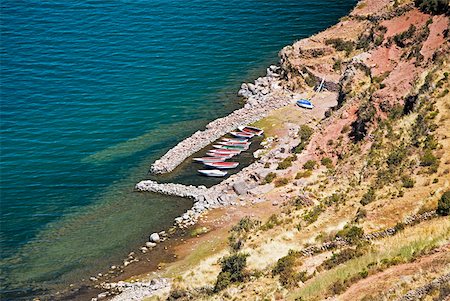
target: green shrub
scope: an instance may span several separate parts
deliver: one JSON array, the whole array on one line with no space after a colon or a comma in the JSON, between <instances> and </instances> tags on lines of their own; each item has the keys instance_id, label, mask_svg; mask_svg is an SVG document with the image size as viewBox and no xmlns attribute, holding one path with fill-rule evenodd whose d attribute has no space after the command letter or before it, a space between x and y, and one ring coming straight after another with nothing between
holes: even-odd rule
<instances>
[{"instance_id":1,"label":"green shrub","mask_svg":"<svg viewBox=\"0 0 450 301\"><path fill-rule=\"evenodd\" d=\"M421 160L420 165L423 166L431 166L436 164L437 163L437 159L434 155L431 150L426 150L422 157L421 156L420 162Z\"/></svg>"},{"instance_id":2,"label":"green shrub","mask_svg":"<svg viewBox=\"0 0 450 301\"><path fill-rule=\"evenodd\" d=\"M402 183L403 187L407 188L411 188L414 187L415 181L411 177L407 176L403 176L402 179Z\"/></svg>"},{"instance_id":3,"label":"green shrub","mask_svg":"<svg viewBox=\"0 0 450 301\"><path fill-rule=\"evenodd\" d=\"M302 217L304 221L310 224L316 221L320 215L324 210L324 209L323 205L317 205L310 210L304 213Z\"/></svg>"},{"instance_id":4,"label":"green shrub","mask_svg":"<svg viewBox=\"0 0 450 301\"><path fill-rule=\"evenodd\" d=\"M360 257L361 256L365 253L363 249L362 248L358 248L354 249L350 248L349 249L345 249L341 251L338 253L333 253L331 257L330 258L325 260L320 266L322 268L327 269L331 269L354 258Z\"/></svg>"},{"instance_id":5,"label":"green shrub","mask_svg":"<svg viewBox=\"0 0 450 301\"><path fill-rule=\"evenodd\" d=\"M304 170L306 171L301 171L297 173L295 179L306 178L312 175L312 171L310 170Z\"/></svg>"},{"instance_id":6,"label":"green shrub","mask_svg":"<svg viewBox=\"0 0 450 301\"><path fill-rule=\"evenodd\" d=\"M337 204L341 203L345 201L345 195L341 193L333 193L332 195L327 197L324 201L324 204L327 206L334 205L332 204Z\"/></svg>"},{"instance_id":7,"label":"green shrub","mask_svg":"<svg viewBox=\"0 0 450 301\"><path fill-rule=\"evenodd\" d=\"M434 14L449 14L449 1L447 0L415 0L414 2L415 6L425 13Z\"/></svg>"},{"instance_id":8,"label":"green shrub","mask_svg":"<svg viewBox=\"0 0 450 301\"><path fill-rule=\"evenodd\" d=\"M277 175L275 173L271 172L268 174L267 174L263 181L263 184L267 184L272 182L276 177Z\"/></svg>"},{"instance_id":9,"label":"green shrub","mask_svg":"<svg viewBox=\"0 0 450 301\"><path fill-rule=\"evenodd\" d=\"M345 51L347 56L353 51L354 47L354 43L351 41L346 41L341 38L337 38L335 39L329 39L325 40L325 44L327 45L331 45L338 51Z\"/></svg>"},{"instance_id":10,"label":"green shrub","mask_svg":"<svg viewBox=\"0 0 450 301\"><path fill-rule=\"evenodd\" d=\"M294 155L286 158L278 164L277 169L278 170L286 169L292 166L292 162L296 160L297 159L296 155Z\"/></svg>"},{"instance_id":11,"label":"green shrub","mask_svg":"<svg viewBox=\"0 0 450 301\"><path fill-rule=\"evenodd\" d=\"M348 241L353 244L359 242L362 237L364 236L364 232L362 228L355 226L351 226L347 224L344 228L337 233L336 236L344 239Z\"/></svg>"},{"instance_id":12,"label":"green shrub","mask_svg":"<svg viewBox=\"0 0 450 301\"><path fill-rule=\"evenodd\" d=\"M336 71L340 71L342 67L342 60L340 59L336 59L333 65L333 70Z\"/></svg>"},{"instance_id":13,"label":"green shrub","mask_svg":"<svg viewBox=\"0 0 450 301\"><path fill-rule=\"evenodd\" d=\"M329 169L333 168L333 163L331 159L331 158L326 157L321 159L321 164Z\"/></svg>"},{"instance_id":14,"label":"green shrub","mask_svg":"<svg viewBox=\"0 0 450 301\"><path fill-rule=\"evenodd\" d=\"M363 195L361 201L360 199L360 203L364 206L374 201L375 201L376 197L375 193L375 189L372 187L370 187L367 192Z\"/></svg>"},{"instance_id":15,"label":"green shrub","mask_svg":"<svg viewBox=\"0 0 450 301\"><path fill-rule=\"evenodd\" d=\"M438 204L437 213L442 216L446 216L450 215L450 190L447 190L442 196L438 202Z\"/></svg>"},{"instance_id":16,"label":"green shrub","mask_svg":"<svg viewBox=\"0 0 450 301\"><path fill-rule=\"evenodd\" d=\"M413 37L414 34L416 30L416 28L414 25L410 25L410 27L405 31L396 35L395 35L393 39L397 46L401 48L405 47L406 45L405 41Z\"/></svg>"},{"instance_id":17,"label":"green shrub","mask_svg":"<svg viewBox=\"0 0 450 301\"><path fill-rule=\"evenodd\" d=\"M276 264L272 271L272 276L279 275L280 277L280 282L283 286L287 287L291 287L295 286L300 279L304 275L296 274L294 269L295 265L300 253L289 249L288 255L285 256L279 259Z\"/></svg>"},{"instance_id":18,"label":"green shrub","mask_svg":"<svg viewBox=\"0 0 450 301\"><path fill-rule=\"evenodd\" d=\"M316 161L312 160L308 160L303 166L303 168L308 170L312 170L314 169L316 165Z\"/></svg>"},{"instance_id":19,"label":"green shrub","mask_svg":"<svg viewBox=\"0 0 450 301\"><path fill-rule=\"evenodd\" d=\"M312 128L311 128L307 125L301 125L300 129L298 133L299 137L300 137L301 141L293 150L294 153L297 154L301 153L306 147L308 144L311 137L313 133L314 132Z\"/></svg>"},{"instance_id":20,"label":"green shrub","mask_svg":"<svg viewBox=\"0 0 450 301\"><path fill-rule=\"evenodd\" d=\"M366 100L359 108L357 112L357 118L351 125L352 129L350 133L350 137L355 141L361 141L367 134L369 124L373 121L376 113L376 110L372 102Z\"/></svg>"},{"instance_id":21,"label":"green shrub","mask_svg":"<svg viewBox=\"0 0 450 301\"><path fill-rule=\"evenodd\" d=\"M256 228L260 226L261 221L253 219L247 216L239 221L236 225L232 227L230 231L230 235L228 238L229 245L234 251L238 251L243 245L247 238L249 231Z\"/></svg>"},{"instance_id":22,"label":"green shrub","mask_svg":"<svg viewBox=\"0 0 450 301\"><path fill-rule=\"evenodd\" d=\"M274 227L279 225L283 222L282 221L277 214L272 214L269 218L266 223L261 226L261 230L264 231L274 228Z\"/></svg>"},{"instance_id":23,"label":"green shrub","mask_svg":"<svg viewBox=\"0 0 450 301\"><path fill-rule=\"evenodd\" d=\"M217 278L215 286L213 291L217 292L222 290L228 286L233 283L242 282L245 278L245 274L244 270L246 266L246 261L249 254L238 253L227 257L222 258L221 263L221 267L222 269Z\"/></svg>"},{"instance_id":24,"label":"green shrub","mask_svg":"<svg viewBox=\"0 0 450 301\"><path fill-rule=\"evenodd\" d=\"M276 178L274 185L275 183L275 187L281 187L287 185L289 182L289 178L278 178L277 180Z\"/></svg>"},{"instance_id":25,"label":"green shrub","mask_svg":"<svg viewBox=\"0 0 450 301\"><path fill-rule=\"evenodd\" d=\"M307 125L301 125L300 129L298 133L299 137L300 135L301 140L306 140L310 139L310 138L314 132L312 128Z\"/></svg>"},{"instance_id":26,"label":"green shrub","mask_svg":"<svg viewBox=\"0 0 450 301\"><path fill-rule=\"evenodd\" d=\"M387 158L387 163L389 167L394 167L399 166L406 157L407 155L406 149L404 147L400 147L391 152Z\"/></svg>"}]
</instances>

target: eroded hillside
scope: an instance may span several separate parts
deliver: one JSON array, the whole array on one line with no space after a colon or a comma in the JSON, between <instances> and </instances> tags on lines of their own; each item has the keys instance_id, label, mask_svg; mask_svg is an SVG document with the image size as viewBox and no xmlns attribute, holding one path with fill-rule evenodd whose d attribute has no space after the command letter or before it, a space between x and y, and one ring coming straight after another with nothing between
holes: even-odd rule
<instances>
[{"instance_id":1,"label":"eroded hillside","mask_svg":"<svg viewBox=\"0 0 450 301\"><path fill-rule=\"evenodd\" d=\"M172 289L155 296L150 300L351 300L444 300L450 293L450 208L450 170L449 17L443 14L431 14L424 9L420 10L410 1L364 0L350 14L330 29L286 47L280 52L283 86L294 93L307 91L317 105L325 98L337 99L336 105L327 111L324 120L299 118L294 105L274 111L256 124L265 128L269 147L285 147L277 156L263 158L264 176L258 178L261 194L241 196L242 207L208 213L192 232L198 240L181 261L166 267L157 275L172 278ZM325 80L325 92L315 95L311 92L321 79ZM287 141L294 141L296 145L282 145Z\"/></svg>"}]
</instances>

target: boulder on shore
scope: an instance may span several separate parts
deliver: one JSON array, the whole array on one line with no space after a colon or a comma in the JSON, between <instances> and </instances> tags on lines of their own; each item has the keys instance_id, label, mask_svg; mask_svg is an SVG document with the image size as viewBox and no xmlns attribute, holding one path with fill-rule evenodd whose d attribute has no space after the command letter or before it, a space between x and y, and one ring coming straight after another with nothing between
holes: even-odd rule
<instances>
[{"instance_id":1,"label":"boulder on shore","mask_svg":"<svg viewBox=\"0 0 450 301\"><path fill-rule=\"evenodd\" d=\"M152 233L150 236L150 242L156 243L160 242L160 237L158 233Z\"/></svg>"}]
</instances>

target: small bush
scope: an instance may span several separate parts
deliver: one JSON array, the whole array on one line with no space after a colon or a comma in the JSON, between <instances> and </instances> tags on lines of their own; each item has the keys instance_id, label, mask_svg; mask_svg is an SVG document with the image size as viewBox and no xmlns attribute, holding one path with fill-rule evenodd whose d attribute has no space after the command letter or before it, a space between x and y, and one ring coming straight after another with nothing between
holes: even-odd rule
<instances>
[{"instance_id":1,"label":"small bush","mask_svg":"<svg viewBox=\"0 0 450 301\"><path fill-rule=\"evenodd\" d=\"M310 138L314 132L312 128L307 125L301 125L300 129L298 133L299 137L300 135L301 140L306 140L310 139Z\"/></svg>"},{"instance_id":2,"label":"small bush","mask_svg":"<svg viewBox=\"0 0 450 301\"><path fill-rule=\"evenodd\" d=\"M320 266L321 267L325 269L331 269L354 258L360 257L360 256L364 255L365 251L360 248L353 249L349 248L350 249L345 249L341 251L338 253L333 253L331 257L323 262Z\"/></svg>"},{"instance_id":3,"label":"small bush","mask_svg":"<svg viewBox=\"0 0 450 301\"><path fill-rule=\"evenodd\" d=\"M272 214L269 218L266 223L261 226L261 230L264 231L274 228L274 227L279 225L283 222L282 221L277 214Z\"/></svg>"},{"instance_id":4,"label":"small bush","mask_svg":"<svg viewBox=\"0 0 450 301\"><path fill-rule=\"evenodd\" d=\"M445 192L439 200L438 203L437 213L442 216L446 216L450 215L450 190L449 190Z\"/></svg>"},{"instance_id":5,"label":"small bush","mask_svg":"<svg viewBox=\"0 0 450 301\"><path fill-rule=\"evenodd\" d=\"M344 202L345 200L345 195L341 193L333 193L332 195L328 197L324 200L324 204L327 206L330 206L334 204L338 204Z\"/></svg>"},{"instance_id":6,"label":"small bush","mask_svg":"<svg viewBox=\"0 0 450 301\"><path fill-rule=\"evenodd\" d=\"M277 170L279 170L286 169L292 166L292 162L296 160L297 159L296 155L294 155L286 158L278 164Z\"/></svg>"},{"instance_id":7,"label":"small bush","mask_svg":"<svg viewBox=\"0 0 450 301\"><path fill-rule=\"evenodd\" d=\"M414 25L410 25L410 27L405 31L394 36L394 41L398 47L402 48L406 46L407 46L405 42L407 40L413 37L414 34L416 30L416 28Z\"/></svg>"},{"instance_id":8,"label":"small bush","mask_svg":"<svg viewBox=\"0 0 450 301\"><path fill-rule=\"evenodd\" d=\"M304 221L310 224L316 221L320 215L324 210L324 207L321 205L317 205L310 210L304 213L302 217Z\"/></svg>"},{"instance_id":9,"label":"small bush","mask_svg":"<svg viewBox=\"0 0 450 301\"><path fill-rule=\"evenodd\" d=\"M256 228L260 226L261 221L252 219L250 217L246 216L239 221L236 225L232 227L230 231L230 235L228 238L229 245L233 251L237 251L242 248L243 245L247 238L249 231Z\"/></svg>"},{"instance_id":10,"label":"small bush","mask_svg":"<svg viewBox=\"0 0 450 301\"><path fill-rule=\"evenodd\" d=\"M308 160L303 166L303 168L308 170L312 170L314 169L316 165L316 161L312 160Z\"/></svg>"},{"instance_id":11,"label":"small bush","mask_svg":"<svg viewBox=\"0 0 450 301\"><path fill-rule=\"evenodd\" d=\"M263 184L267 184L272 182L276 177L277 175L275 173L271 172L268 174L267 174L263 181Z\"/></svg>"},{"instance_id":12,"label":"small bush","mask_svg":"<svg viewBox=\"0 0 450 301\"><path fill-rule=\"evenodd\" d=\"M245 275L244 270L246 266L246 262L248 254L239 253L226 257L221 260L221 265L222 269L217 278L216 283L214 288L214 292L218 292L222 290L228 286L233 283L241 282L245 279Z\"/></svg>"},{"instance_id":13,"label":"small bush","mask_svg":"<svg viewBox=\"0 0 450 301\"><path fill-rule=\"evenodd\" d=\"M340 59L336 59L333 65L333 70L336 71L340 71L342 67L342 60Z\"/></svg>"},{"instance_id":14,"label":"small bush","mask_svg":"<svg viewBox=\"0 0 450 301\"><path fill-rule=\"evenodd\" d=\"M297 173L295 179L306 178L311 176L312 174L313 173L309 170L304 170L306 171L301 171Z\"/></svg>"},{"instance_id":15,"label":"small bush","mask_svg":"<svg viewBox=\"0 0 450 301\"><path fill-rule=\"evenodd\" d=\"M345 51L347 56L353 51L354 47L354 43L351 41L346 41L341 38L336 38L338 39L327 39L325 42L326 45L331 45L338 51Z\"/></svg>"},{"instance_id":16,"label":"small bush","mask_svg":"<svg viewBox=\"0 0 450 301\"><path fill-rule=\"evenodd\" d=\"M375 201L376 197L375 193L375 189L372 187L370 187L367 192L363 195L361 201L360 199L360 203L364 206L374 201Z\"/></svg>"},{"instance_id":17,"label":"small bush","mask_svg":"<svg viewBox=\"0 0 450 301\"><path fill-rule=\"evenodd\" d=\"M313 129L306 125L301 125L300 129L298 133L299 137L300 137L301 141L293 150L294 153L297 154L301 153L304 150L308 144L311 137L313 133Z\"/></svg>"},{"instance_id":18,"label":"small bush","mask_svg":"<svg viewBox=\"0 0 450 301\"><path fill-rule=\"evenodd\" d=\"M373 120L376 114L376 110L372 102L368 101L362 104L359 108L357 112L357 119L351 124L352 130L349 136L355 141L361 141L367 134L369 125Z\"/></svg>"},{"instance_id":19,"label":"small bush","mask_svg":"<svg viewBox=\"0 0 450 301\"><path fill-rule=\"evenodd\" d=\"M339 237L345 239L351 243L353 244L359 242L362 237L364 236L364 232L362 228L355 226L346 225L345 227L336 234L336 237Z\"/></svg>"},{"instance_id":20,"label":"small bush","mask_svg":"<svg viewBox=\"0 0 450 301\"><path fill-rule=\"evenodd\" d=\"M414 2L415 6L425 13L434 14L449 14L449 1L447 0L415 0Z\"/></svg>"},{"instance_id":21,"label":"small bush","mask_svg":"<svg viewBox=\"0 0 450 301\"><path fill-rule=\"evenodd\" d=\"M331 158L326 157L321 159L321 164L329 169L333 168L333 163L331 159Z\"/></svg>"},{"instance_id":22,"label":"small bush","mask_svg":"<svg viewBox=\"0 0 450 301\"><path fill-rule=\"evenodd\" d=\"M295 286L300 279L300 275L295 273L294 267L298 258L301 253L289 249L288 255L285 256L279 259L276 264L272 271L272 275L280 275L280 282L283 286L287 287L291 287Z\"/></svg>"},{"instance_id":23,"label":"small bush","mask_svg":"<svg viewBox=\"0 0 450 301\"><path fill-rule=\"evenodd\" d=\"M289 178L278 178L277 180L276 178L274 185L275 183L275 187L281 187L287 185L289 182Z\"/></svg>"},{"instance_id":24,"label":"small bush","mask_svg":"<svg viewBox=\"0 0 450 301\"><path fill-rule=\"evenodd\" d=\"M431 166L436 164L437 163L437 159L434 155L431 150L426 150L422 157L421 156L420 162L421 160L420 165L423 166Z\"/></svg>"},{"instance_id":25,"label":"small bush","mask_svg":"<svg viewBox=\"0 0 450 301\"><path fill-rule=\"evenodd\" d=\"M410 188L414 187L415 182L411 177L407 176L403 176L402 179L402 184L404 188Z\"/></svg>"},{"instance_id":26,"label":"small bush","mask_svg":"<svg viewBox=\"0 0 450 301\"><path fill-rule=\"evenodd\" d=\"M389 167L394 167L399 166L406 157L407 155L406 149L402 147L400 147L396 149L391 153L389 155L387 158L387 163Z\"/></svg>"}]
</instances>

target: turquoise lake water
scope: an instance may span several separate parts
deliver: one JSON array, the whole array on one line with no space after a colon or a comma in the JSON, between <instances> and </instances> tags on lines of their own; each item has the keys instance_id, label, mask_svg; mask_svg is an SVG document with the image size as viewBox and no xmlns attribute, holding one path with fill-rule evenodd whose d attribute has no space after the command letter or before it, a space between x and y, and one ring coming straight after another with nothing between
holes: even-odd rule
<instances>
[{"instance_id":1,"label":"turquoise lake water","mask_svg":"<svg viewBox=\"0 0 450 301\"><path fill-rule=\"evenodd\" d=\"M114 264L147 239L148 234L165 228L192 204L187 200L134 192L132 187L140 180L146 178L150 164L181 139L202 128L206 123L239 107L236 93L241 83L263 75L267 66L277 62L277 52L284 46L328 27L349 11L356 1L310 0L300 1L174 0L132 1L30 0L18 1L4 0L1 4L1 109L0 113L1 135L1 300L29 299L35 289L50 289L85 278Z\"/></svg>"}]
</instances>

